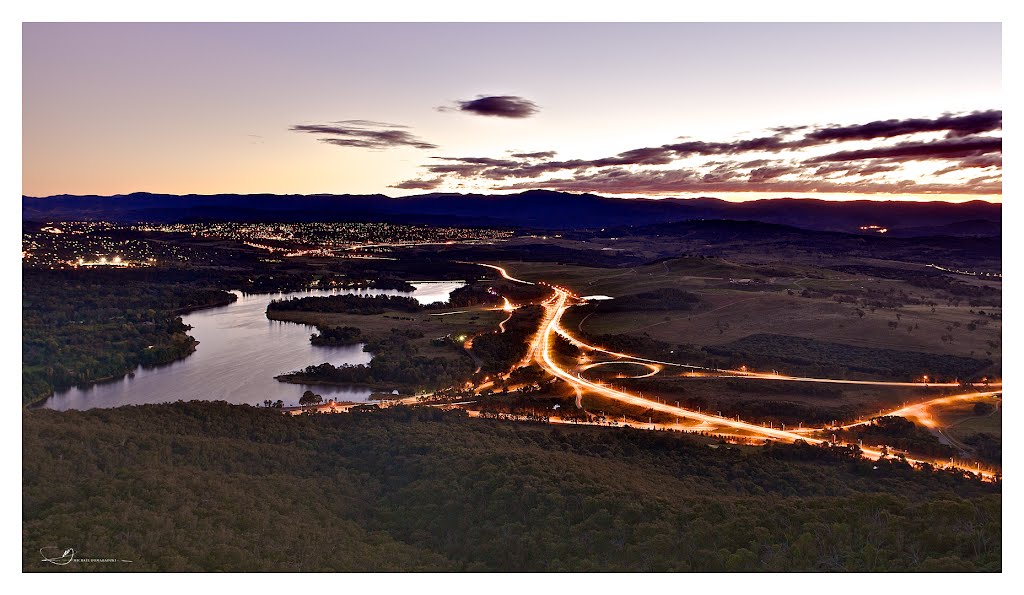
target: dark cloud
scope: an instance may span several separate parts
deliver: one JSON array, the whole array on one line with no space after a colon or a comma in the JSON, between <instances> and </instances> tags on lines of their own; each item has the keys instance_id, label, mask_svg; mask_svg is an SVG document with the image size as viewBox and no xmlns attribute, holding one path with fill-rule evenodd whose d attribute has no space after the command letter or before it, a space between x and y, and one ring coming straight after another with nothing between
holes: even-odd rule
<instances>
[{"instance_id":1,"label":"dark cloud","mask_svg":"<svg viewBox=\"0 0 1024 595\"><path fill-rule=\"evenodd\" d=\"M491 179L502 179L509 176L511 172L520 166L523 162L504 159L465 157L456 158L450 157L434 157L433 159L444 161L444 164L428 166L427 170L435 174L445 175L449 174L464 178L470 178L479 177Z\"/></svg>"},{"instance_id":2,"label":"dark cloud","mask_svg":"<svg viewBox=\"0 0 1024 595\"><path fill-rule=\"evenodd\" d=\"M377 149L410 146L421 149L436 149L437 145L426 142L411 134L406 126L363 120L346 120L328 124L296 125L291 127L290 131L321 135L320 142L338 146Z\"/></svg>"},{"instance_id":3,"label":"dark cloud","mask_svg":"<svg viewBox=\"0 0 1024 595\"><path fill-rule=\"evenodd\" d=\"M504 159L473 157L459 157L455 158L449 157L434 157L434 159L442 160L475 165L497 167L513 167L519 165L521 162Z\"/></svg>"},{"instance_id":4,"label":"dark cloud","mask_svg":"<svg viewBox=\"0 0 1024 595\"><path fill-rule=\"evenodd\" d=\"M512 153L511 156L515 158L524 159L550 159L556 155L556 151L540 151L542 152L520 153Z\"/></svg>"},{"instance_id":5,"label":"dark cloud","mask_svg":"<svg viewBox=\"0 0 1024 595\"><path fill-rule=\"evenodd\" d=\"M898 164L892 164L871 162L863 164L859 164L855 162L837 162L820 166L813 171L812 175L819 176L826 176L834 174L840 174L844 177L849 176L866 176L881 173L895 171L902 167Z\"/></svg>"},{"instance_id":6,"label":"dark cloud","mask_svg":"<svg viewBox=\"0 0 1024 595\"><path fill-rule=\"evenodd\" d=\"M807 129L810 126L802 125L800 126L780 126L772 128L771 131L783 135L788 135L798 131Z\"/></svg>"},{"instance_id":7,"label":"dark cloud","mask_svg":"<svg viewBox=\"0 0 1024 595\"><path fill-rule=\"evenodd\" d=\"M943 169L936 171L934 175L941 175L947 173L968 169L974 169L1001 168L1002 164L1002 159L1001 155L981 155L981 156L965 158L955 164Z\"/></svg>"},{"instance_id":8,"label":"dark cloud","mask_svg":"<svg viewBox=\"0 0 1024 595\"><path fill-rule=\"evenodd\" d=\"M1001 175L987 175L985 176L980 176L972 179L967 182L968 186L983 184L1001 184Z\"/></svg>"},{"instance_id":9,"label":"dark cloud","mask_svg":"<svg viewBox=\"0 0 1024 595\"><path fill-rule=\"evenodd\" d=\"M506 190L546 189L573 192L589 192L611 194L670 194L767 192L778 193L844 193L867 194L934 194L985 195L1000 194L1002 190L1000 181L996 179L981 179L965 184L919 183L912 180L880 181L868 181L844 183L822 179L775 180L753 181L746 179L719 180L700 175L693 170L678 170L633 172L621 169L616 169L585 176L508 184L495 189Z\"/></svg>"},{"instance_id":10,"label":"dark cloud","mask_svg":"<svg viewBox=\"0 0 1024 595\"><path fill-rule=\"evenodd\" d=\"M884 120L849 126L829 126L806 134L805 139L813 141L831 141L864 140L893 137L923 132L947 132L947 138L962 137L1001 129L1002 119L1001 110L988 110L959 115L948 114L932 119L919 118L902 120L896 119Z\"/></svg>"},{"instance_id":11,"label":"dark cloud","mask_svg":"<svg viewBox=\"0 0 1024 595\"><path fill-rule=\"evenodd\" d=\"M456 101L456 110L471 113L478 115L511 118L524 118L532 116L540 110L534 102L518 96L506 95L504 96L479 96L475 99ZM446 111L451 108L438 108Z\"/></svg>"},{"instance_id":12,"label":"dark cloud","mask_svg":"<svg viewBox=\"0 0 1024 595\"><path fill-rule=\"evenodd\" d=\"M388 187L399 189L407 189L430 190L437 188L441 184L443 180L439 178L435 178L431 179L415 179L407 180L390 186Z\"/></svg>"},{"instance_id":13,"label":"dark cloud","mask_svg":"<svg viewBox=\"0 0 1024 595\"><path fill-rule=\"evenodd\" d=\"M865 140L873 138L890 137L925 131L947 131L947 140L928 143L909 143L887 148L867 149L859 156L856 151L839 152L807 163L817 163L835 160L850 160L871 159L871 151L891 151L890 159L906 161L921 159L946 159L1001 150L1001 140L988 137L962 138L971 131L985 132L1001 128L1001 110L988 110L962 115L947 115L933 119L886 120L851 126L820 128L795 139L789 138L793 132L809 128L805 126L777 127L772 135L737 140L729 142L712 142L693 140L628 150L613 156L589 160L546 161L542 163L522 163L515 165L503 165L505 172L487 171L487 177L495 177L502 173L510 177L530 178L565 170L583 171L587 169L631 165L665 165L684 158L698 156L730 156L756 152L776 153L795 150L847 140ZM767 160L752 160L750 167L767 165ZM530 155L543 159L542 154L513 154L517 158ZM977 139L981 139L976 149L971 147ZM912 157L916 150L920 157Z\"/></svg>"},{"instance_id":14,"label":"dark cloud","mask_svg":"<svg viewBox=\"0 0 1024 595\"><path fill-rule=\"evenodd\" d=\"M613 156L589 160L537 161L533 160L507 161L489 160L485 158L437 158L477 166L470 168L455 168L451 165L437 166L427 166L428 171L436 173L464 173L470 175L480 175L493 179L499 179L504 177L533 178L543 175L568 170L580 172L595 168L627 166L649 166L670 164L679 159L695 156L728 155L784 147L787 142L775 137L762 137L731 142L716 142L692 141L628 150Z\"/></svg>"},{"instance_id":15,"label":"dark cloud","mask_svg":"<svg viewBox=\"0 0 1024 595\"><path fill-rule=\"evenodd\" d=\"M859 125L818 127L796 126L774 128L766 135L721 142L687 138L663 145L636 148L596 159L553 159L555 151L512 153L507 158L471 157L433 157L437 161L423 166L431 183L495 182L494 189L547 188L576 191L620 193L723 192L816 192L922 194L1000 194L1002 177L998 173L970 184L900 178L906 161L945 161L951 165L940 173L973 168L1001 168L1002 139L978 134L1001 129L1001 110L991 110L927 119L882 120ZM847 141L856 141L856 150L838 150L799 161L803 149L827 146L839 148ZM894 142L901 136L921 132L946 132L938 140ZM664 169L683 159L704 162L689 169ZM865 148L866 141L877 140Z\"/></svg>"},{"instance_id":16,"label":"dark cloud","mask_svg":"<svg viewBox=\"0 0 1024 595\"><path fill-rule=\"evenodd\" d=\"M995 137L970 137L966 138L953 138L930 142L901 143L896 145L837 152L805 160L807 164L843 161L856 161L868 159L883 159L891 161L905 161L944 160L979 156L984 154L1002 152L1002 139Z\"/></svg>"},{"instance_id":17,"label":"dark cloud","mask_svg":"<svg viewBox=\"0 0 1024 595\"><path fill-rule=\"evenodd\" d=\"M754 169L749 174L747 179L751 182L761 182L778 178L781 176L799 171L799 169L791 166L778 166L774 167L762 167Z\"/></svg>"}]
</instances>

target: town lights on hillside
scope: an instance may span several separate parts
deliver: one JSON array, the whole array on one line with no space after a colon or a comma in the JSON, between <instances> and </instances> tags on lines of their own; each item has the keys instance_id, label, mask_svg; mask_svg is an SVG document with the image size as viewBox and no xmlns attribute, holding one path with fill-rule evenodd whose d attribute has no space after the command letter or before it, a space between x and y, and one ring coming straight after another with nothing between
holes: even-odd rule
<instances>
[{"instance_id":1,"label":"town lights on hillside","mask_svg":"<svg viewBox=\"0 0 1024 595\"><path fill-rule=\"evenodd\" d=\"M74 261L70 261L67 263L79 267L88 267L105 266L122 267L143 266L156 261L150 258L147 263L134 263L123 259L120 255L109 258L103 255L96 260L88 261L83 257L79 257Z\"/></svg>"}]
</instances>

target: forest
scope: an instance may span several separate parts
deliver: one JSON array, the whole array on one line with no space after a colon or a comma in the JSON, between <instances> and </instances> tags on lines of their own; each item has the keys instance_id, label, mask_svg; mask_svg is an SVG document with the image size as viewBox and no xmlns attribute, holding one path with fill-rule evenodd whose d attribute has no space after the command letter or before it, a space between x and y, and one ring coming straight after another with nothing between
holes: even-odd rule
<instances>
[{"instance_id":1,"label":"forest","mask_svg":"<svg viewBox=\"0 0 1024 595\"><path fill-rule=\"evenodd\" d=\"M411 339L422 338L423 332L413 330L393 329L387 336L369 340L364 348L374 356L369 364L335 366L329 363L314 365L276 377L281 381L308 384L357 384L383 389L398 389L411 392L441 388L465 382L473 376L473 362L463 349L461 341L437 340L437 344L450 346L459 357L430 357L422 355ZM528 348L530 336L535 333L543 314L543 307L530 305L515 310L506 325L504 333L486 333L474 338L472 351L480 366L480 376L506 372L524 357ZM318 327L319 333L311 336L313 344L345 344L336 341L358 342L360 335L359 329L352 327L333 328Z\"/></svg>"},{"instance_id":2,"label":"forest","mask_svg":"<svg viewBox=\"0 0 1024 595\"><path fill-rule=\"evenodd\" d=\"M468 307L482 305L500 305L503 301L500 295L492 289L485 287L481 284L471 283L453 290L450 294L446 303L434 305L435 308Z\"/></svg>"},{"instance_id":3,"label":"forest","mask_svg":"<svg viewBox=\"0 0 1024 595\"><path fill-rule=\"evenodd\" d=\"M361 328L348 326L340 327L321 326L317 325L317 332L310 337L311 344L321 346L342 346L355 344L360 342L362 334Z\"/></svg>"},{"instance_id":4,"label":"forest","mask_svg":"<svg viewBox=\"0 0 1024 595\"><path fill-rule=\"evenodd\" d=\"M335 366L329 363L314 365L276 377L281 381L306 384L355 384L390 390L397 389L413 392L424 389L434 389L464 382L473 372L472 360L463 353L456 357L430 357L419 354L419 348L410 340L423 337L422 331L392 329L391 333L383 337L369 340L363 350L373 353L373 358L368 365L347 365ZM460 344L456 353L463 351Z\"/></svg>"},{"instance_id":5,"label":"forest","mask_svg":"<svg viewBox=\"0 0 1024 595\"><path fill-rule=\"evenodd\" d=\"M117 277L95 271L59 273L25 269L22 291L22 404L41 401L57 391L84 383L123 376L140 366L165 364L189 355L195 348L195 340L186 333L190 328L182 323L180 315L199 308L226 305L237 299L235 295L212 287L198 275L189 280L171 275L161 281L131 270L113 271Z\"/></svg>"},{"instance_id":6,"label":"forest","mask_svg":"<svg viewBox=\"0 0 1024 595\"><path fill-rule=\"evenodd\" d=\"M447 301L426 305L422 305L412 297L380 295L372 296L343 294L339 295L296 297L272 301L268 306L268 312L277 311L299 311L374 315L384 313L390 310L411 313L427 310L442 310L459 307L494 306L503 304L503 298L492 288L479 283L470 282L463 286L455 289L450 294ZM533 298L538 290L530 288L531 290L520 290L511 292L515 296L528 295ZM381 283L390 289L393 282L377 282L374 287Z\"/></svg>"},{"instance_id":7,"label":"forest","mask_svg":"<svg viewBox=\"0 0 1024 595\"><path fill-rule=\"evenodd\" d=\"M836 432L842 441L853 443L862 440L865 445L881 445L928 456L934 458L946 458L956 455L957 451L950 446L941 443L931 431L905 418L896 416L882 416L874 419L868 424Z\"/></svg>"},{"instance_id":8,"label":"forest","mask_svg":"<svg viewBox=\"0 0 1024 595\"><path fill-rule=\"evenodd\" d=\"M701 304L701 298L693 293L670 287L665 287L646 292L621 296L612 301L599 304L600 310L607 312L665 310L689 311L694 309Z\"/></svg>"},{"instance_id":9,"label":"forest","mask_svg":"<svg viewBox=\"0 0 1024 595\"><path fill-rule=\"evenodd\" d=\"M362 314L369 315L381 314L390 310L411 313L422 311L422 307L414 298L403 296L379 295L369 296L346 294L337 295L298 297L271 301L267 307L268 314L275 311L295 311Z\"/></svg>"},{"instance_id":10,"label":"forest","mask_svg":"<svg viewBox=\"0 0 1024 595\"><path fill-rule=\"evenodd\" d=\"M481 371L485 373L503 373L509 370L526 355L530 342L530 337L537 331L544 312L543 307L535 305L521 307L514 311L505 326L505 332L485 334L473 339L473 352L481 361Z\"/></svg>"},{"instance_id":11,"label":"forest","mask_svg":"<svg viewBox=\"0 0 1024 595\"><path fill-rule=\"evenodd\" d=\"M804 444L740 447L675 433L490 421L430 408L395 408L356 414L284 416L275 410L215 402L178 403L82 411L23 410L23 570L28 571L531 571L1002 571L1001 485L983 483L952 472L914 469L898 461L873 462L857 458L856 448L827 448ZM39 562L39 547L73 547L82 557L132 559L127 565L77 564L65 568Z\"/></svg>"}]
</instances>

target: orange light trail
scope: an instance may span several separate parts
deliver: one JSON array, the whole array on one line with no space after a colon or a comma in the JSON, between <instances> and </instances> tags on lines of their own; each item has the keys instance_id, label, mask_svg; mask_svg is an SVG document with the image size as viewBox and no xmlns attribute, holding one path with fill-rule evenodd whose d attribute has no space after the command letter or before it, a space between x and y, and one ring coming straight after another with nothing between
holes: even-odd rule
<instances>
[{"instance_id":1,"label":"orange light trail","mask_svg":"<svg viewBox=\"0 0 1024 595\"><path fill-rule=\"evenodd\" d=\"M559 332L561 317L570 306L566 304L571 294L563 288L552 286L555 291L555 299L545 301L546 319L532 344L530 352L541 367L554 376L567 382L571 386L578 387L620 402L657 411L719 427L723 427L762 438L787 442L803 441L812 444L825 444L829 441L810 437L794 431L761 426L753 423L708 414L640 397L573 375L559 366L551 357L553 335L558 334L566 338L567 333ZM930 464L937 467L949 467L977 473L987 479L993 479L995 474L986 470L974 469L962 464L914 459L907 457L907 462L914 464ZM880 450L860 447L861 452L867 458L876 460L886 457ZM539 339L540 349L536 348Z\"/></svg>"},{"instance_id":2,"label":"orange light trail","mask_svg":"<svg viewBox=\"0 0 1024 595\"><path fill-rule=\"evenodd\" d=\"M513 368L528 366L533 361L553 376L566 382L575 389L578 395L584 389L620 402L673 415L678 418L699 422L684 429L709 429L727 428L739 432L741 436L788 442L803 441L810 444L829 444L829 441L804 435L813 432L826 431L831 428L803 428L792 430L762 426L749 422L703 413L630 394L572 374L558 365L551 357L553 335L560 335L576 346L632 361L716 371L752 378L810 382L827 382L892 386L922 386L922 383L907 383L804 378L762 373L724 370L647 359L605 350L578 340L561 327L560 320L571 305L567 301L579 298L563 287L543 283L555 292L541 304L545 310L545 316L522 361ZM1001 390L947 396L900 408L883 415L911 414L935 405L999 394ZM928 464L938 468L953 468L977 474L988 481L996 478L996 472L953 462L904 458L910 464ZM887 458L880 450L859 446L862 456L872 460ZM536 284L513 277L501 266L476 263L497 270L505 279L525 284ZM418 397L410 397L396 401L405 404L416 404ZM869 419L834 428L841 429L869 423ZM493 380L477 386L479 391L493 386ZM955 383L927 385L933 387L962 386ZM586 368L605 363L627 363L623 362L599 362ZM838 445L853 446L837 442L831 442ZM637 424L641 428L651 424Z\"/></svg>"}]
</instances>

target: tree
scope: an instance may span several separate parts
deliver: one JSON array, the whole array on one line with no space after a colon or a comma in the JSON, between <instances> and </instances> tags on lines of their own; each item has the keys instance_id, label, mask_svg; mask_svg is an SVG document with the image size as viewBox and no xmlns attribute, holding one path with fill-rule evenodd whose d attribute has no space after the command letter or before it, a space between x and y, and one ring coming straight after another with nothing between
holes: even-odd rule
<instances>
[{"instance_id":1,"label":"tree","mask_svg":"<svg viewBox=\"0 0 1024 595\"><path fill-rule=\"evenodd\" d=\"M988 415L994 411L994 406L988 403L982 402L976 402L973 407L973 411L975 415Z\"/></svg>"},{"instance_id":2,"label":"tree","mask_svg":"<svg viewBox=\"0 0 1024 595\"><path fill-rule=\"evenodd\" d=\"M299 405L305 408L317 405L323 402L322 396L314 393L310 390L306 390L299 400Z\"/></svg>"}]
</instances>

